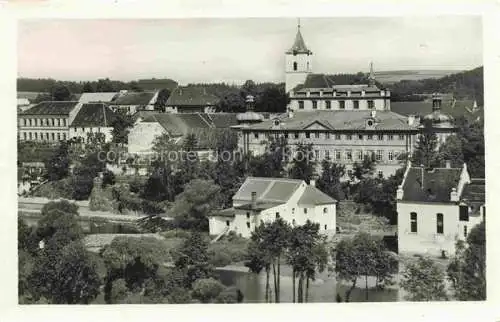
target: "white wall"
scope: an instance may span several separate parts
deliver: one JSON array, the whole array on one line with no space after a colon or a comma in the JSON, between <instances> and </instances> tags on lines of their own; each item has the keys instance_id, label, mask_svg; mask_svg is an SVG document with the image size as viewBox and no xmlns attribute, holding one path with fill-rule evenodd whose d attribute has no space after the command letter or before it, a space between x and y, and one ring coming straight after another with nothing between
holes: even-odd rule
<instances>
[{"instance_id":1,"label":"white wall","mask_svg":"<svg viewBox=\"0 0 500 322\"><path fill-rule=\"evenodd\" d=\"M481 217L477 215L475 216L469 215L469 222L459 221L459 206L455 204L423 203L410 203L398 201L397 205L398 219L398 245L400 253L413 253L428 254L432 256L441 256L441 250L445 250L450 255L454 254L455 250L455 244L457 240L465 240L464 231L464 226L467 226L468 233L476 225L481 222ZM410 224L410 212L417 212L417 233L411 233ZM437 234L437 213L443 213L443 234Z\"/></svg>"},{"instance_id":2,"label":"white wall","mask_svg":"<svg viewBox=\"0 0 500 322\"><path fill-rule=\"evenodd\" d=\"M88 133L103 133L105 138L105 142L111 142L112 140L112 132L113 128L111 127L75 127L70 127L69 130L69 137L70 139L74 137L82 137L85 141L86 143Z\"/></svg>"},{"instance_id":3,"label":"white wall","mask_svg":"<svg viewBox=\"0 0 500 322\"><path fill-rule=\"evenodd\" d=\"M156 137L166 133L166 131L159 123L155 122L141 122L134 125L134 126L130 131L128 137L128 152L133 154L134 153L141 153L148 152L152 151L153 146L153 142Z\"/></svg>"},{"instance_id":4,"label":"white wall","mask_svg":"<svg viewBox=\"0 0 500 322\"><path fill-rule=\"evenodd\" d=\"M303 84L308 74L312 72L312 55L302 54L298 54L294 56L293 54L285 54L285 88L286 92L290 91L299 84ZM295 72L293 69L293 63L297 62L297 69Z\"/></svg>"},{"instance_id":5,"label":"white wall","mask_svg":"<svg viewBox=\"0 0 500 322\"><path fill-rule=\"evenodd\" d=\"M340 110L340 105L339 101L345 101L345 108L341 110L389 110L390 110L390 105L389 100L383 97L379 98L367 98L359 96L353 97L344 97L334 98L330 96L328 97L316 97L312 99L308 97L300 96L292 96L288 107L297 112L303 111L324 110L330 110L326 108L326 101L330 101L331 106L331 110ZM374 100L374 109L368 109L368 100ZM359 101L359 109L354 109L354 100ZM299 108L299 101L304 101L304 108L302 109ZM313 100L317 101L317 109L313 109Z\"/></svg>"}]
</instances>

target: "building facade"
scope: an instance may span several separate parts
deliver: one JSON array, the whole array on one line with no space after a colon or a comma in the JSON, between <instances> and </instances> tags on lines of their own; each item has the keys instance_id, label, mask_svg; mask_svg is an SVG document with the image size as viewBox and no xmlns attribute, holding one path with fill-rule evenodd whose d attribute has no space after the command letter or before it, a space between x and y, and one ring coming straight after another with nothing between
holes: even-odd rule
<instances>
[{"instance_id":1,"label":"building facade","mask_svg":"<svg viewBox=\"0 0 500 322\"><path fill-rule=\"evenodd\" d=\"M215 113L217 104L219 103L219 98L216 96L208 92L205 87L197 86L179 86L170 95L166 103L165 112L172 113Z\"/></svg>"},{"instance_id":2,"label":"building facade","mask_svg":"<svg viewBox=\"0 0 500 322\"><path fill-rule=\"evenodd\" d=\"M434 256L449 256L455 254L455 245L458 240L465 240L469 232L485 218L485 179L471 179L468 173L466 165L461 168L452 168L448 165L444 168L426 169L422 167L413 167L409 163L402 184L398 187L397 194L398 232L398 247L400 253L423 254Z\"/></svg>"},{"instance_id":3,"label":"building facade","mask_svg":"<svg viewBox=\"0 0 500 322\"><path fill-rule=\"evenodd\" d=\"M103 103L84 103L71 123L69 129L69 139L76 138L80 139L82 143L88 143L89 134L100 134L105 142L111 142L112 140L113 123L117 117L116 113L111 110L107 104Z\"/></svg>"},{"instance_id":4,"label":"building facade","mask_svg":"<svg viewBox=\"0 0 500 322\"><path fill-rule=\"evenodd\" d=\"M322 192L314 186L314 181L309 185L301 180L278 178L262 178L248 177L233 198L233 207L212 215L209 219L210 235L221 235L231 231L248 239L254 230L262 222L269 222L281 218L292 226L305 224L307 220L320 225L320 233L330 236L334 236L336 229L336 201Z\"/></svg>"},{"instance_id":5,"label":"building facade","mask_svg":"<svg viewBox=\"0 0 500 322\"><path fill-rule=\"evenodd\" d=\"M75 118L83 104L75 101L56 101L54 102L44 102L37 104L25 111L18 114L18 139L24 141L57 142L69 139L69 126Z\"/></svg>"}]
</instances>

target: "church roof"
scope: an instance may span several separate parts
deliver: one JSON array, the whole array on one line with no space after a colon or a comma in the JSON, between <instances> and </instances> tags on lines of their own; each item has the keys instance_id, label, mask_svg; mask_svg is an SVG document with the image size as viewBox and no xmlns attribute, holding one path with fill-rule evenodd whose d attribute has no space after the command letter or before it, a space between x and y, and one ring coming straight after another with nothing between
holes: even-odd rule
<instances>
[{"instance_id":1,"label":"church roof","mask_svg":"<svg viewBox=\"0 0 500 322\"><path fill-rule=\"evenodd\" d=\"M306 46L304 40L300 31L300 27L299 25L293 46L285 53L290 54L312 54L312 53Z\"/></svg>"}]
</instances>

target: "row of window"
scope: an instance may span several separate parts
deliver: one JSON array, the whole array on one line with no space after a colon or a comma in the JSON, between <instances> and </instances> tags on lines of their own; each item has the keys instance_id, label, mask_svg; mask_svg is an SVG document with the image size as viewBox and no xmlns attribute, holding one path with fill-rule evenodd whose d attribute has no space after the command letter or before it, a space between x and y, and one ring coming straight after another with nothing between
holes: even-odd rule
<instances>
[{"instance_id":1,"label":"row of window","mask_svg":"<svg viewBox=\"0 0 500 322\"><path fill-rule=\"evenodd\" d=\"M444 234L444 218L442 213L437 213L436 216L436 233L439 234ZM418 232L417 213L415 212L411 212L410 215L410 230L413 234ZM464 232L463 230L464 237L467 237L467 225L464 225ZM468 214L466 220L463 221L468 221Z\"/></svg>"},{"instance_id":2,"label":"row of window","mask_svg":"<svg viewBox=\"0 0 500 322\"><path fill-rule=\"evenodd\" d=\"M21 126L51 126L67 126L67 119L61 118L36 118L28 119L22 118L20 122L21 122Z\"/></svg>"},{"instance_id":3,"label":"row of window","mask_svg":"<svg viewBox=\"0 0 500 322\"><path fill-rule=\"evenodd\" d=\"M346 101L342 100L338 101L333 101L334 102L338 102L338 106L337 108L342 110L346 109ZM353 101L352 102L352 108L356 110L360 109L360 101L356 100L355 100ZM369 109L373 109L375 108L375 104L374 100L367 100L367 108ZM326 99L325 104L325 109L332 109L332 101ZM314 109L318 109L318 101L313 99L312 104L312 108ZM298 102L299 109L304 109L305 103L303 100L299 101Z\"/></svg>"},{"instance_id":4,"label":"row of window","mask_svg":"<svg viewBox=\"0 0 500 322\"><path fill-rule=\"evenodd\" d=\"M361 134L354 135L350 134L337 134L333 135L329 132L297 132L289 133L287 132L282 135L287 139L292 138L297 139L304 138L309 139L313 137L317 139L324 139L347 140L365 140L392 141L397 139L401 141L405 140L405 135L403 134L396 135L392 134L386 134L388 135L380 134L376 135L370 134L365 135ZM263 137L269 139L272 135L268 133L264 133L254 132L253 135L256 140Z\"/></svg>"},{"instance_id":5,"label":"row of window","mask_svg":"<svg viewBox=\"0 0 500 322\"><path fill-rule=\"evenodd\" d=\"M390 161L396 161L399 155L404 155L405 151L386 151L387 160L385 156L384 150L354 150L348 149L346 150L335 150L331 151L327 150L322 151L318 150L314 150L314 156L316 160L328 159L332 159L335 161L361 161L367 158L372 158L376 161L381 161L385 160Z\"/></svg>"},{"instance_id":6,"label":"row of window","mask_svg":"<svg viewBox=\"0 0 500 322\"><path fill-rule=\"evenodd\" d=\"M35 132L23 132L22 135L22 139L25 140L33 140L58 141L64 140L64 142L67 138L66 133L57 133L39 132L41 133Z\"/></svg>"}]
</instances>

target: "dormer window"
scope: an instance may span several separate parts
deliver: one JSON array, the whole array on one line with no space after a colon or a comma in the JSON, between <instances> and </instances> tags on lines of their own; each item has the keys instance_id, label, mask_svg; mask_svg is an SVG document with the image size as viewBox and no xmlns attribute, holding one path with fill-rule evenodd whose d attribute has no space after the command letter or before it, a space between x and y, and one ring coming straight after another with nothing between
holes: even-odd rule
<instances>
[{"instance_id":1,"label":"dormer window","mask_svg":"<svg viewBox=\"0 0 500 322\"><path fill-rule=\"evenodd\" d=\"M373 128L375 124L375 120L373 119L368 119L366 122L366 126L369 128Z\"/></svg>"}]
</instances>

